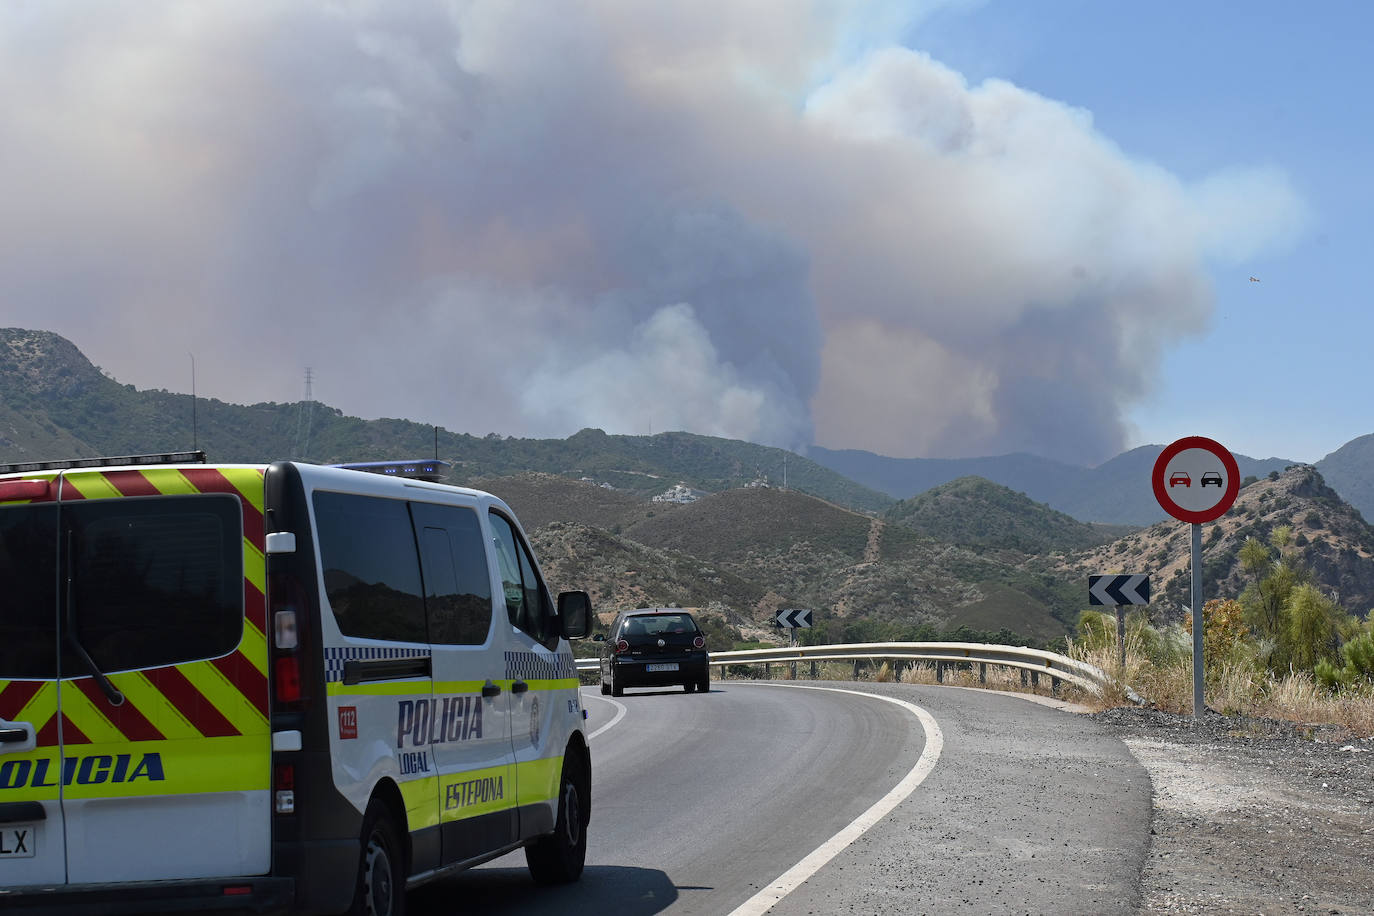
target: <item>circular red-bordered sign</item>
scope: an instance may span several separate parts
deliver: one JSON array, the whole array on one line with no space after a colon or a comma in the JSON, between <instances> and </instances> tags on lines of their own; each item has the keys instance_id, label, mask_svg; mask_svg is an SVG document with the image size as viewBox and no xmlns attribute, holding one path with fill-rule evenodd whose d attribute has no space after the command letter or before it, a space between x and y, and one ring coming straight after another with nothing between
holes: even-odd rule
<instances>
[{"instance_id":1,"label":"circular red-bordered sign","mask_svg":"<svg viewBox=\"0 0 1374 916\"><path fill-rule=\"evenodd\" d=\"M1199 436L1181 438L1167 446L1156 459L1152 475L1152 485L1157 500L1168 514L1184 522L1201 523L1212 521L1223 515L1235 501L1240 487L1240 476L1236 461L1227 449L1212 439Z\"/></svg>"}]
</instances>

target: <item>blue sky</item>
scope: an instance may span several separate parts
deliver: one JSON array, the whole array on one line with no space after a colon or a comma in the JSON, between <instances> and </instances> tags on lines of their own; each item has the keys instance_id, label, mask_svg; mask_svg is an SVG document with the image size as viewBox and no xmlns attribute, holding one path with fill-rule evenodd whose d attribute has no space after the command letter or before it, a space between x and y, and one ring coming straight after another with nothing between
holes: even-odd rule
<instances>
[{"instance_id":1,"label":"blue sky","mask_svg":"<svg viewBox=\"0 0 1374 916\"><path fill-rule=\"evenodd\" d=\"M0 5L0 131L6 207L0 218L0 297L5 324L59 332L121 383L188 392L193 357L199 394L236 403L299 401L309 366L315 398L354 417L400 417L479 435L566 437L587 426L630 435L680 429L786 447L858 448L896 457L972 457L1022 451L1092 465L1133 446L1204 434L1245 455L1313 461L1374 428L1364 385L1369 198L1369 6L1342 4L912 0L568 0L558 13L507 1L58 0Z\"/></svg>"},{"instance_id":2,"label":"blue sky","mask_svg":"<svg viewBox=\"0 0 1374 916\"><path fill-rule=\"evenodd\" d=\"M1374 384L1369 371L1374 315L1370 308L1370 253L1374 246L1374 185L1369 164L1374 148L1374 65L1369 42L1374 6L1350 2L1151 3L1147 5L1079 0L1039 0L943 9L908 36L909 42L964 73L972 83L996 76L1091 111L1096 127L1134 157L1150 159L1188 180L1237 164L1273 166L1284 171L1310 208L1310 222L1293 244L1238 263L1210 264L1217 305L1205 333L1170 348L1153 393L1129 414L1137 427L1133 444L1166 443L1184 435L1205 434L1246 455L1315 461L1357 436L1374 432Z\"/></svg>"}]
</instances>

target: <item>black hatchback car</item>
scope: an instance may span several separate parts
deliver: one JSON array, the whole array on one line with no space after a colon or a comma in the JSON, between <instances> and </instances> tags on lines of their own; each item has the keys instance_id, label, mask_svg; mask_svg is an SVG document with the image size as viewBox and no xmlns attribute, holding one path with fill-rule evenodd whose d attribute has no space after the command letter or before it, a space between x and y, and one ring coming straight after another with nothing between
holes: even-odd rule
<instances>
[{"instance_id":1,"label":"black hatchback car","mask_svg":"<svg viewBox=\"0 0 1374 916\"><path fill-rule=\"evenodd\" d=\"M643 608L619 613L601 647L600 670L602 694L622 696L625 688L682 685L686 692L708 692L710 688L709 667L704 635L692 614L677 608Z\"/></svg>"}]
</instances>

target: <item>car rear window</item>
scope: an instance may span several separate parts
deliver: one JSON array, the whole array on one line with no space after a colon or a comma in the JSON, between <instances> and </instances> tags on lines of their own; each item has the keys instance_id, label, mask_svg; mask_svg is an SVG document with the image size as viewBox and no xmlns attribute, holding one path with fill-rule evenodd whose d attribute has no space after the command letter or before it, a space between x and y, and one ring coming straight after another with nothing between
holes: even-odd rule
<instances>
[{"instance_id":1,"label":"car rear window","mask_svg":"<svg viewBox=\"0 0 1374 916\"><path fill-rule=\"evenodd\" d=\"M627 617L622 625L621 635L651 635L656 636L668 634L692 634L698 632L698 628L693 617L688 614L655 614L653 615L634 615Z\"/></svg>"}]
</instances>

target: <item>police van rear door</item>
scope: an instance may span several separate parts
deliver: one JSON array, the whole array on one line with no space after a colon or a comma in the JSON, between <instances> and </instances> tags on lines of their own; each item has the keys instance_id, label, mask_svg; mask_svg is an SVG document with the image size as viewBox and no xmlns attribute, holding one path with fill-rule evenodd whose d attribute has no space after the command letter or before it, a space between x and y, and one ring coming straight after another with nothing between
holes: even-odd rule
<instances>
[{"instance_id":1,"label":"police van rear door","mask_svg":"<svg viewBox=\"0 0 1374 916\"><path fill-rule=\"evenodd\" d=\"M25 479L15 477L0 480L0 886L59 884L66 880L65 839L60 797L61 757L55 721L58 709L57 671L58 617L58 515L56 474L50 473Z\"/></svg>"},{"instance_id":2,"label":"police van rear door","mask_svg":"<svg viewBox=\"0 0 1374 916\"><path fill-rule=\"evenodd\" d=\"M44 790L60 792L65 825L67 882L80 883L264 874L270 870L270 739L267 698L261 469L200 467L65 472L60 494L57 628L61 636L59 714L43 724L40 736L56 736L61 745L62 772L49 771Z\"/></svg>"}]
</instances>

